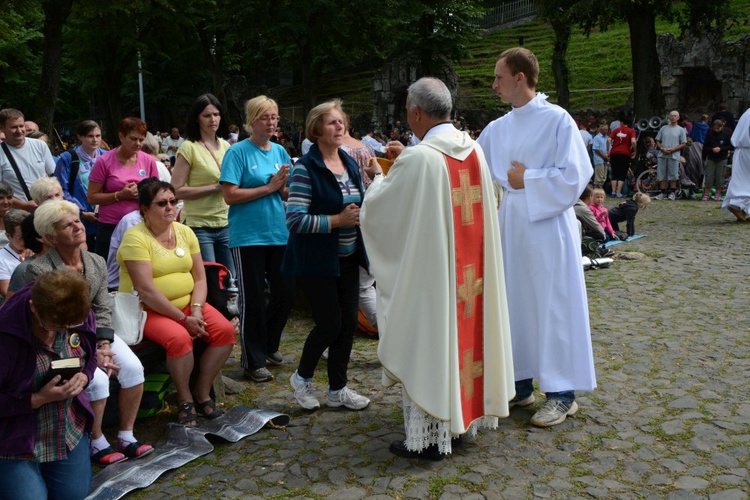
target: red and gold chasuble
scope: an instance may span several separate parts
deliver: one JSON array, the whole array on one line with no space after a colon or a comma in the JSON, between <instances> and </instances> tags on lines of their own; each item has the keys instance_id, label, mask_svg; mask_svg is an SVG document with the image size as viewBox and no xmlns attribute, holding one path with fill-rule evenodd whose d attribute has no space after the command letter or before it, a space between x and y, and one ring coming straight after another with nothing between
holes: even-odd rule
<instances>
[{"instance_id":1,"label":"red and gold chasuble","mask_svg":"<svg viewBox=\"0 0 750 500\"><path fill-rule=\"evenodd\" d=\"M485 415L484 409L483 360L484 318L483 310L484 242L483 200L481 181L480 164L475 150L462 162L444 154L449 174L453 207L453 219L456 262L458 344L462 411L464 424L467 428L473 421Z\"/></svg>"}]
</instances>

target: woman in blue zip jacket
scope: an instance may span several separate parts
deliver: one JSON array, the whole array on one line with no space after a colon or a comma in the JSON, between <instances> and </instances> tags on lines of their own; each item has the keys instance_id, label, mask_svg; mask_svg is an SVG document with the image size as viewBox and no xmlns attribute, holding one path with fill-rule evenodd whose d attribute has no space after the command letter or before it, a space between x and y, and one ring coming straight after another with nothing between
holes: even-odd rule
<instances>
[{"instance_id":1,"label":"woman in blue zip jacket","mask_svg":"<svg viewBox=\"0 0 750 500\"><path fill-rule=\"evenodd\" d=\"M93 205L89 204L87 199L88 185L88 177L98 156L107 151L101 148L102 134L99 125L94 120L84 120L77 125L76 132L79 145L61 154L56 166L54 173L63 189L63 195L65 199L74 203L79 207L80 218L86 229L88 250L93 251L95 247L95 240L97 220Z\"/></svg>"},{"instance_id":2,"label":"woman in blue zip jacket","mask_svg":"<svg viewBox=\"0 0 750 500\"><path fill-rule=\"evenodd\" d=\"M360 410L369 405L370 400L347 387L347 370L357 323L359 282L359 265L369 268L359 225L359 211L365 191L357 163L340 148L344 139L346 118L339 99L318 105L310 111L306 123L306 135L313 143L310 151L295 164L290 181L286 220L290 233L282 267L282 271L295 277L311 308L315 325L306 339L298 368L290 380L297 402L305 409L316 409L320 404L313 391L312 380L316 366L325 349L329 348L328 369L329 387L327 393L327 406Z\"/></svg>"}]
</instances>

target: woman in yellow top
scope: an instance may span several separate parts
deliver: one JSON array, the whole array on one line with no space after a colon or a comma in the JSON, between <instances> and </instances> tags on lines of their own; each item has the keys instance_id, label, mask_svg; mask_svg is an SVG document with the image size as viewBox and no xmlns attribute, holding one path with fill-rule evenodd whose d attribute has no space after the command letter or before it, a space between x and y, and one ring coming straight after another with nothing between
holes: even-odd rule
<instances>
[{"instance_id":1,"label":"woman in yellow top","mask_svg":"<svg viewBox=\"0 0 750 500\"><path fill-rule=\"evenodd\" d=\"M177 201L173 185L155 179L149 179L138 185L138 202L144 221L129 229L125 234L117 254L117 260L120 265L120 292L137 291L147 311L147 319L144 329L144 337L161 345L167 352L167 366L176 388L179 406L178 423L196 427L196 408L201 416L212 419L222 415L208 395L214 379L230 355L235 339L234 327L216 309L205 303L207 290L205 272L197 239L190 228L174 221ZM208 345L200 360L200 372L192 392L188 383L194 366L193 340L199 337Z\"/></svg>"},{"instance_id":2,"label":"woman in yellow top","mask_svg":"<svg viewBox=\"0 0 750 500\"><path fill-rule=\"evenodd\" d=\"M179 199L184 201L184 222L192 228L199 242L201 255L204 261L221 263L228 268L232 276L236 276L233 260L229 247L228 204L225 203L219 181L224 154L231 145L221 137L228 137L229 133L227 124L223 117L223 109L217 98L211 94L204 94L197 98L190 110L187 122L187 139L178 150L175 165L172 172L172 181Z\"/></svg>"}]
</instances>

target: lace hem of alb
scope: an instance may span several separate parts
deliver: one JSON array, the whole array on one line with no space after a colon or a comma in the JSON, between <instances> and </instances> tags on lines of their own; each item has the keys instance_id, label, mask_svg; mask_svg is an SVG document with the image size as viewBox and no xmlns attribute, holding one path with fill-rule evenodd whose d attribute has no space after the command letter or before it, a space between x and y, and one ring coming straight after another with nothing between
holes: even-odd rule
<instances>
[{"instance_id":1,"label":"lace hem of alb","mask_svg":"<svg viewBox=\"0 0 750 500\"><path fill-rule=\"evenodd\" d=\"M404 424L406 436L405 445L409 451L421 451L432 445L437 445L439 452L444 454L452 452L451 441L450 422L437 419L427 414L414 404L405 391L403 391L403 404ZM474 421L467 430L466 434L472 438L476 436L478 428L494 429L498 428L498 418L486 416Z\"/></svg>"}]
</instances>

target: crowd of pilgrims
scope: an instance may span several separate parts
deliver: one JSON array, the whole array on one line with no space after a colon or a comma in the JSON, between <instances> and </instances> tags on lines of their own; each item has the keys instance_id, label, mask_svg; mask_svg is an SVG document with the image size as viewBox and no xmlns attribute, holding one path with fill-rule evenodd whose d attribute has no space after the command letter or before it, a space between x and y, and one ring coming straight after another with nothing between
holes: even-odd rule
<instances>
[{"instance_id":1,"label":"crowd of pilgrims","mask_svg":"<svg viewBox=\"0 0 750 500\"><path fill-rule=\"evenodd\" d=\"M148 455L154 448L136 439L133 427L143 392L144 370L140 360L112 328L111 293L137 291L148 315L143 331L145 339L163 346L178 402L177 423L198 426L201 419L215 419L223 413L210 397L211 385L231 353L238 331L244 377L259 383L274 379L269 369L293 358L280 353L280 339L299 289L310 305L315 325L306 340L290 383L296 402L308 410L321 405L311 381L320 359L326 356L329 385L323 396L327 405L362 410L370 401L348 386L347 371L354 332L377 339L374 281L366 269L358 212L370 180L363 170L371 158L385 156L387 141L398 141L407 147L419 142L398 120L384 130L350 135L350 122L337 99L312 109L305 128L282 132L277 102L263 95L247 101L244 129L228 124L220 102L207 93L194 100L184 130L151 134L142 120L128 116L119 124L117 148L107 149L99 124L86 119L75 130L75 146L55 157L54 175L29 180L33 211L11 208L15 189L0 181L0 296L0 321L30 327L47 356L37 356L36 372L17 371L18 385L34 391L33 405L49 408L40 414L36 441L29 438L0 448L1 458L34 458L41 462L59 460L67 442L83 464L107 465ZM607 211L603 189L586 189L576 207L582 234L601 242L633 236L635 214L650 203L649 196L638 194ZM207 302L206 261L222 264L239 285L239 314L233 323ZM119 380L119 431L112 445L101 429L111 376ZM64 385L42 377L56 359L88 353L86 365ZM25 122L27 137L47 140L30 122ZM476 138L478 132L458 117L453 124ZM193 356L193 339L200 339L207 345L199 358ZM0 348L8 362L2 373L12 370L13 349ZM196 363L200 369L196 381L189 383ZM324 196L311 197L313 183ZM10 413L21 422L25 412ZM339 148L351 159L340 161ZM624 233L616 224L626 222Z\"/></svg>"}]
</instances>

